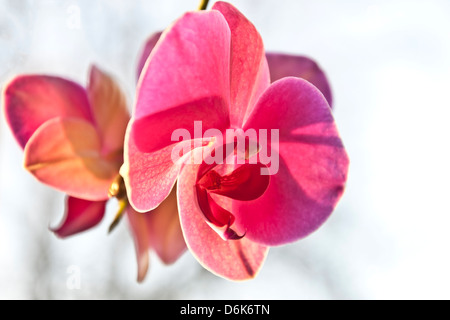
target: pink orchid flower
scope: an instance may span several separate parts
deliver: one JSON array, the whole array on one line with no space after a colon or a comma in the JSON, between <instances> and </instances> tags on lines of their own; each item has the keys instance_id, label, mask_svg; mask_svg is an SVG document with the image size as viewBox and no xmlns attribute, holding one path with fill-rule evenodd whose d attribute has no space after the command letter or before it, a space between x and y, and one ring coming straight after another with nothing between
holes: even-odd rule
<instances>
[{"instance_id":1,"label":"pink orchid flower","mask_svg":"<svg viewBox=\"0 0 450 320\"><path fill-rule=\"evenodd\" d=\"M126 105L126 99L119 87L111 77L94 66L90 72L89 84L86 89L76 83L59 77L40 75L25 75L16 77L5 88L3 97L6 119L19 145L24 149L25 167L33 176L43 183L67 194L66 214L61 224L53 230L57 236L64 238L94 227L103 219L107 202L111 195L117 196L129 220L138 256L138 281L144 280L148 267L148 251L153 247L165 263L174 262L184 250L185 246L179 223L176 201L169 198L150 214L137 213L128 205L125 192L120 182L119 169L123 162L123 150L125 130L130 117ZM165 233L166 228L171 232Z\"/></svg>"},{"instance_id":2,"label":"pink orchid flower","mask_svg":"<svg viewBox=\"0 0 450 320\"><path fill-rule=\"evenodd\" d=\"M136 106L126 134L124 165L121 170L127 189L130 202L137 211L145 212L155 208L173 192L173 186L177 185L178 206L183 234L189 250L203 266L215 274L231 280L243 280L253 278L261 268L269 247L289 243L307 236L323 224L333 211L344 190L349 161L339 135L326 97L314 86L303 79L288 77L272 83L262 40L256 29L238 10L228 3L217 2L210 11L186 13L162 34L146 62L139 80ZM233 159L225 164L212 164L207 160L228 147L207 136L208 130L224 133L229 129L278 130L279 138L256 152L245 147L245 164L238 164L234 149L232 153L222 153L223 157ZM263 152L279 157L279 166L276 170L260 159ZM193 140L172 141L173 132L183 128ZM185 151L179 161L172 161L174 148ZM196 123L202 123L201 138L196 140ZM185 160L195 158L200 154L202 161L192 163ZM262 174L262 169L269 169L270 175Z\"/></svg>"}]
</instances>

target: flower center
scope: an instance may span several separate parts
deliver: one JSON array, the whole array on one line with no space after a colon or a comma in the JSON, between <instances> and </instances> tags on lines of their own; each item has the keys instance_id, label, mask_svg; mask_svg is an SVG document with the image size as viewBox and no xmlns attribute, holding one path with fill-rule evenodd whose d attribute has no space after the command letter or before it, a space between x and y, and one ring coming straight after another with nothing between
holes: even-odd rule
<instances>
[{"instance_id":1,"label":"flower center","mask_svg":"<svg viewBox=\"0 0 450 320\"><path fill-rule=\"evenodd\" d=\"M113 197L117 198L119 200L125 199L127 195L124 181L121 175L117 175L115 179L111 185L108 191L108 195L110 198Z\"/></svg>"},{"instance_id":2,"label":"flower center","mask_svg":"<svg viewBox=\"0 0 450 320\"><path fill-rule=\"evenodd\" d=\"M240 236L234 227L235 219L235 215L218 204L212 195L217 195L240 201L250 201L261 197L268 187L270 176L261 174L261 170L265 166L259 163L255 164L246 163L240 166L228 174L220 174L214 169L219 166L213 166L202 172L197 181L196 188L198 204L206 220L213 229L225 240L238 240L245 236L245 232Z\"/></svg>"},{"instance_id":3,"label":"flower center","mask_svg":"<svg viewBox=\"0 0 450 320\"><path fill-rule=\"evenodd\" d=\"M119 204L119 208L108 230L108 233L111 233L117 226L121 220L124 212L128 205L128 201L126 188L125 183L121 175L117 175L114 181L111 185L108 191L108 195L110 198L114 197L118 200Z\"/></svg>"}]
</instances>

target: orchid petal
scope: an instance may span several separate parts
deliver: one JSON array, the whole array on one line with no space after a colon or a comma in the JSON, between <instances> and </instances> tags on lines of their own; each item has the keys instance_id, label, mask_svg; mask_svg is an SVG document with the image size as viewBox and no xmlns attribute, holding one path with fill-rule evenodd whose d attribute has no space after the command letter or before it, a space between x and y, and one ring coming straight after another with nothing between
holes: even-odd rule
<instances>
[{"instance_id":1,"label":"orchid petal","mask_svg":"<svg viewBox=\"0 0 450 320\"><path fill-rule=\"evenodd\" d=\"M229 89L230 32L227 23L221 14L215 11L187 13L170 28L164 32L147 62L140 79L132 134L137 147L142 151L151 152L171 144L170 135L176 128L183 128L188 123L191 127L195 120L203 120L203 129L214 128L219 129L228 127L229 123L228 111ZM151 138L158 133L158 138Z\"/></svg>"},{"instance_id":2,"label":"orchid petal","mask_svg":"<svg viewBox=\"0 0 450 320\"><path fill-rule=\"evenodd\" d=\"M188 133L190 139L198 138L202 138L206 131L211 128L223 131L229 126L228 115L217 110L225 110L225 106L221 97L209 97L203 99L197 100L162 112L156 113L138 120L134 120L131 133L138 149L147 153L155 152L173 144L173 135L179 128ZM195 123L201 123L198 127Z\"/></svg>"},{"instance_id":3,"label":"orchid petal","mask_svg":"<svg viewBox=\"0 0 450 320\"><path fill-rule=\"evenodd\" d=\"M146 275L149 264L149 250L153 248L164 263L169 264L174 263L181 255L186 250L186 246L181 229L178 213L176 197L176 188L173 189L168 198L164 201L154 210L150 212L142 213L135 211L130 205L127 209L127 214L134 239L137 254L138 268L138 281L142 282Z\"/></svg>"},{"instance_id":4,"label":"orchid petal","mask_svg":"<svg viewBox=\"0 0 450 320\"><path fill-rule=\"evenodd\" d=\"M144 280L149 268L149 252L150 248L149 233L149 228L146 221L147 215L136 211L129 205L126 210L127 215L129 224L134 241L137 259L138 271L137 281L141 282Z\"/></svg>"},{"instance_id":5,"label":"orchid petal","mask_svg":"<svg viewBox=\"0 0 450 320\"><path fill-rule=\"evenodd\" d=\"M268 248L253 242L245 237L238 240L230 240L226 241L221 238L216 231L211 228L206 221L204 216L197 203L192 199L197 199L195 188L197 173L199 165L187 165L183 169L178 180L178 204L180 215L181 224L186 243L191 252L196 258L205 268L222 277L232 280L244 280L254 278L262 266L268 250Z\"/></svg>"},{"instance_id":6,"label":"orchid petal","mask_svg":"<svg viewBox=\"0 0 450 320\"><path fill-rule=\"evenodd\" d=\"M85 89L71 81L56 77L46 76L31 75L29 76L19 76L12 80L6 87L4 91L4 105L6 118L11 129L16 139L23 149L27 142L35 131L45 122L56 117L70 117L84 119L88 121L92 120L90 108Z\"/></svg>"},{"instance_id":7,"label":"orchid petal","mask_svg":"<svg viewBox=\"0 0 450 320\"><path fill-rule=\"evenodd\" d=\"M37 179L46 184L75 197L95 201L108 199L108 189L118 172L120 162L110 162L101 158L100 150L101 146L96 130L90 123L83 120L70 118L64 119L56 118L46 122L32 135L25 148L25 166Z\"/></svg>"},{"instance_id":8,"label":"orchid petal","mask_svg":"<svg viewBox=\"0 0 450 320\"><path fill-rule=\"evenodd\" d=\"M307 81L297 78L285 78L274 83L260 99L245 128L264 129L279 129L279 143L273 143L268 146L273 152L279 154L279 171L270 177L270 183L265 193L259 198L253 201L234 201L233 212L239 213L236 217L236 224L248 231L245 237L266 245L276 245L294 241L306 236L318 228L332 212L343 192L347 175L349 161L335 125L331 111L323 95Z\"/></svg>"},{"instance_id":9,"label":"orchid petal","mask_svg":"<svg viewBox=\"0 0 450 320\"><path fill-rule=\"evenodd\" d=\"M139 59L138 61L137 74L137 75L138 80L140 76L148 58L156 45L162 34L162 32L156 32L148 38L145 44Z\"/></svg>"},{"instance_id":10,"label":"orchid petal","mask_svg":"<svg viewBox=\"0 0 450 320\"><path fill-rule=\"evenodd\" d=\"M266 56L269 67L272 82L274 82L285 77L293 76L302 78L308 81L317 87L325 97L331 108L332 106L332 94L330 86L326 76L324 72L315 61L307 57L277 53L266 53Z\"/></svg>"},{"instance_id":11,"label":"orchid petal","mask_svg":"<svg viewBox=\"0 0 450 320\"><path fill-rule=\"evenodd\" d=\"M62 221L58 227L51 229L57 236L63 238L82 232L91 228L100 223L104 215L106 206L106 201L90 201L68 196L67 201L66 212Z\"/></svg>"},{"instance_id":12,"label":"orchid petal","mask_svg":"<svg viewBox=\"0 0 450 320\"><path fill-rule=\"evenodd\" d=\"M231 108L230 114L232 126L241 127L245 119L250 113L259 97L270 84L270 76L265 55L263 42L260 35L252 23L240 12L235 7L228 3L219 1L215 3L212 9L220 11L226 19L231 31Z\"/></svg>"},{"instance_id":13,"label":"orchid petal","mask_svg":"<svg viewBox=\"0 0 450 320\"><path fill-rule=\"evenodd\" d=\"M113 78L96 67L92 66L90 74L90 79L87 91L92 110L93 115L96 124L99 130L100 138L102 142L102 154L108 155L121 161L123 152L124 137L127 125L130 117L127 109L125 97L120 88L116 83Z\"/></svg>"},{"instance_id":14,"label":"orchid petal","mask_svg":"<svg viewBox=\"0 0 450 320\"><path fill-rule=\"evenodd\" d=\"M180 170L181 164L177 164L172 161L172 151L173 145L167 147L152 153L146 153L140 152L136 145L133 136L128 132L131 128L131 122L126 135L124 158L124 163L120 170L125 183L129 200L134 209L140 212L146 212L155 209L163 200L167 198L173 188Z\"/></svg>"},{"instance_id":15,"label":"orchid petal","mask_svg":"<svg viewBox=\"0 0 450 320\"><path fill-rule=\"evenodd\" d=\"M180 223L177 204L176 191L176 187L174 187L168 197L154 210L146 214L147 222L149 229L150 242L161 260L166 264L170 264L175 262L187 248L184 239Z\"/></svg>"}]
</instances>

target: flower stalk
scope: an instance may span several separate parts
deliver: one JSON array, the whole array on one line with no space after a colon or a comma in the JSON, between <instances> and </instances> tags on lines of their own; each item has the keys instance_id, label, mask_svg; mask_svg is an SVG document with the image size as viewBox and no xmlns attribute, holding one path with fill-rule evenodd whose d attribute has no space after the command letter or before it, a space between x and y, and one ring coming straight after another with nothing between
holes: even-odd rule
<instances>
[{"instance_id":1,"label":"flower stalk","mask_svg":"<svg viewBox=\"0 0 450 320\"><path fill-rule=\"evenodd\" d=\"M209 0L201 0L201 2L199 6L199 9L197 10L206 10L207 6L208 6Z\"/></svg>"},{"instance_id":2,"label":"flower stalk","mask_svg":"<svg viewBox=\"0 0 450 320\"><path fill-rule=\"evenodd\" d=\"M117 226L121 220L126 209L129 203L127 197L125 184L123 179L121 175L117 175L116 179L114 181L110 187L108 192L109 198L114 197L118 200L119 208L108 230L108 234L112 232Z\"/></svg>"},{"instance_id":3,"label":"flower stalk","mask_svg":"<svg viewBox=\"0 0 450 320\"><path fill-rule=\"evenodd\" d=\"M113 221L109 227L108 232L109 235L117 226L121 220L123 216L123 214L128 205L128 201L127 198L124 198L119 200L119 208L115 216Z\"/></svg>"}]
</instances>

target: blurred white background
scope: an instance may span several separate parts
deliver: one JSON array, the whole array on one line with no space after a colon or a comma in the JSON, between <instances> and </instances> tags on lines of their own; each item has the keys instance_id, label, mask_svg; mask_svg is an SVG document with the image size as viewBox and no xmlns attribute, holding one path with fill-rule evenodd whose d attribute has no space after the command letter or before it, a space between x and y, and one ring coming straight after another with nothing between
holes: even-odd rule
<instances>
[{"instance_id":1,"label":"blurred white background","mask_svg":"<svg viewBox=\"0 0 450 320\"><path fill-rule=\"evenodd\" d=\"M333 89L335 117L351 160L350 173L347 188L335 212L323 227L306 239L290 245L272 248L260 274L252 281L236 283L218 278L204 270L188 252L173 266L163 266L153 254L150 271L144 284L137 284L134 247L125 222L108 237L107 230L117 204L111 201L105 221L96 229L65 240L58 240L47 228L58 224L62 216L64 196L40 184L22 168L23 154L6 126L3 113L0 118L0 299L450 299L450 208L450 142L450 1L379 1L230 0L258 27L268 50L306 55L314 58L326 71ZM85 84L89 65L95 63L116 77L128 94L130 107L134 100L136 62L143 42L152 32L163 29L183 13L198 6L198 0L84 0L0 0L0 86L16 74L41 73L59 75ZM66 286L74 267L80 274L80 289Z\"/></svg>"}]
</instances>

